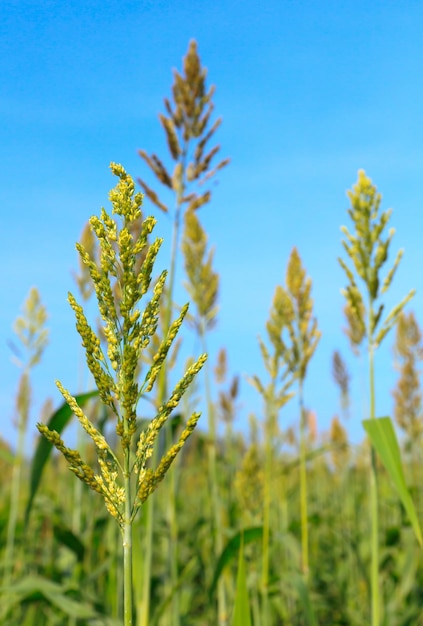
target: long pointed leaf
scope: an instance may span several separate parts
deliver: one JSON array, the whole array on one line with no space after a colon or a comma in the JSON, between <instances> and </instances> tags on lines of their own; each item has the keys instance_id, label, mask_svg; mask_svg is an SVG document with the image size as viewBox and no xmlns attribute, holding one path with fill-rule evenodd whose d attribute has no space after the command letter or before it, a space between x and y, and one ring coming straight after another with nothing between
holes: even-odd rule
<instances>
[{"instance_id":1,"label":"long pointed leaf","mask_svg":"<svg viewBox=\"0 0 423 626\"><path fill-rule=\"evenodd\" d=\"M423 546L423 541L420 527L415 508L410 494L406 484L402 466L400 450L392 423L390 417L382 417L382 418L363 420L363 425L375 450L378 454L390 477L406 511L415 533L417 539L420 545Z\"/></svg>"},{"instance_id":2,"label":"long pointed leaf","mask_svg":"<svg viewBox=\"0 0 423 626\"><path fill-rule=\"evenodd\" d=\"M233 558L237 556L241 545L241 539L243 539L243 544L245 545L254 541L260 540L262 538L263 528L261 527L252 527L244 530L237 533L231 538L222 551L217 564L216 567L212 583L209 590L209 597L212 598L216 588L218 580L223 570L227 564L231 562Z\"/></svg>"},{"instance_id":3,"label":"long pointed leaf","mask_svg":"<svg viewBox=\"0 0 423 626\"><path fill-rule=\"evenodd\" d=\"M53 446L47 439L40 435L36 449L32 461L30 476L30 491L25 514L25 523L28 523L29 517L34 499L40 483L43 471L51 453ZM67 403L63 403L55 412L51 417L47 425L51 430L55 430L60 434L68 424L73 415L71 410ZM91 398L98 396L98 390L92 391L74 396L81 409Z\"/></svg>"},{"instance_id":4,"label":"long pointed leaf","mask_svg":"<svg viewBox=\"0 0 423 626\"><path fill-rule=\"evenodd\" d=\"M244 546L242 538L239 554L235 602L234 613L233 612L232 626L251 626L251 614L249 602L244 555Z\"/></svg>"},{"instance_id":5,"label":"long pointed leaf","mask_svg":"<svg viewBox=\"0 0 423 626\"><path fill-rule=\"evenodd\" d=\"M0 587L1 603L1 607L4 616L14 607L24 604L46 602L54 606L70 617L77 619L90 620L90 623L100 623L104 626L119 626L120 622L97 612L95 608L91 603L81 598L73 598L68 592L71 590L64 586L40 576L28 576L18 581L16 581L9 587Z\"/></svg>"}]
</instances>

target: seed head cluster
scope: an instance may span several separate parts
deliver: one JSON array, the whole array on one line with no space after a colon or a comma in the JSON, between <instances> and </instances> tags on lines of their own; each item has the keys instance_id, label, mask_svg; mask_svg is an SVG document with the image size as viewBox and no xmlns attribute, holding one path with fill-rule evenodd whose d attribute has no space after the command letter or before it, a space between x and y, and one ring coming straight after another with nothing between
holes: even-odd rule
<instances>
[{"instance_id":1,"label":"seed head cluster","mask_svg":"<svg viewBox=\"0 0 423 626\"><path fill-rule=\"evenodd\" d=\"M57 381L57 386L82 427L94 443L97 453L99 473L83 462L78 451L67 448L58 433L42 424L37 425L39 430L65 457L72 472L95 491L103 496L107 509L116 519L122 528L133 520L139 508L163 479L172 462L197 424L200 415L195 412L188 421L177 442L164 454L156 469L150 467L149 462L159 432L206 360L206 355L202 355L186 372L145 430L140 433L136 446L134 439L137 430L137 406L141 397L151 391L188 310L186 304L158 345L143 381L139 383L139 364L143 353L156 334L160 312L161 298L165 287L166 271L162 272L151 290L153 267L163 240L158 238L150 244L148 239L155 225L154 217L147 217L139 228L134 226L142 219L141 208L143 195L135 192L134 182L121 165L111 163L111 171L120 180L109 196L112 206L112 216L102 207L100 217L93 217L88 221L98 242L99 258L95 260L92 250L87 250L81 242L76 245L82 263L87 269L95 291L102 323L101 333L96 333L88 322L83 309L72 294L67 297L76 317L76 327L85 350L87 364L95 382L101 400L112 412L116 418L116 431L121 443L121 453L113 451L105 437L87 417L73 396ZM136 474L134 495L129 507L127 501L130 496L130 478ZM140 300L148 293L152 294L142 311L139 307Z\"/></svg>"},{"instance_id":2,"label":"seed head cluster","mask_svg":"<svg viewBox=\"0 0 423 626\"><path fill-rule=\"evenodd\" d=\"M348 213L353 223L354 229L351 233L346 226L340 227L346 239L341 242L353 266L352 270L343 259L339 257L339 262L347 277L348 283L342 293L346 299L346 315L349 326L348 334L353 345L359 345L367 334L372 348L378 346L397 321L400 314L409 300L413 297L415 290L411 290L401 302L393 308L382 324L380 324L384 307L383 303L376 305L377 300L389 289L403 255L403 250L399 250L391 267L382 281L380 276L382 267L387 261L390 245L396 229L390 228L386 236L385 231L392 213L391 209L380 213L381 195L362 169L358 173L358 181L348 193L351 204ZM358 277L364 284L364 290L361 292L357 282Z\"/></svg>"}]
</instances>

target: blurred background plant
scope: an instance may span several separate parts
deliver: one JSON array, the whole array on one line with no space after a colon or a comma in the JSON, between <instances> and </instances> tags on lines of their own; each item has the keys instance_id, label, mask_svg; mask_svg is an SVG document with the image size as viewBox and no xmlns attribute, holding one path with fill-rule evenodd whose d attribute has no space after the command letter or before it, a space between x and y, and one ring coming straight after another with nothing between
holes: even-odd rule
<instances>
[{"instance_id":1,"label":"blurred background plant","mask_svg":"<svg viewBox=\"0 0 423 626\"><path fill-rule=\"evenodd\" d=\"M37 289L32 287L24 304L22 315L15 320L14 329L19 341L19 346L11 343L15 362L22 371L19 381L16 399L16 418L15 423L18 433L16 452L12 461L12 474L10 483L8 524L7 525L6 547L4 557L3 582L5 587L9 586L19 561L16 557L15 550L15 542L21 502L21 494L25 455L28 419L31 406L31 382L30 378L32 369L39 363L48 342L47 315L46 309L42 303Z\"/></svg>"},{"instance_id":2,"label":"blurred background plant","mask_svg":"<svg viewBox=\"0 0 423 626\"><path fill-rule=\"evenodd\" d=\"M340 257L339 262L345 272L348 282L347 286L342 292L346 299L346 313L350 328L349 335L352 343L358 345L365 339L369 362L369 407L368 414L371 420L376 419L376 406L374 364L375 352L389 332L394 326L408 301L413 297L415 290L411 291L400 303L395 306L382 322L385 304L379 300L390 287L403 255L403 250L399 250L391 267L382 281L381 270L388 258L388 253L395 229L390 228L385 239L383 237L393 210L379 211L382 197L364 171L360 169L357 182L348 193L351 204L348 214L352 221L354 229L351 234L346 226L340 227L345 237L342 244L353 266L353 271ZM379 512L376 452L372 446L371 453L370 482L371 552L371 571L370 575L371 595L371 626L379 626L383 617L380 595L379 566ZM359 289L357 282L361 282L363 290Z\"/></svg>"},{"instance_id":3,"label":"blurred background plant","mask_svg":"<svg viewBox=\"0 0 423 626\"><path fill-rule=\"evenodd\" d=\"M183 62L183 73L174 70L174 83L172 87L172 100L164 99L166 114L159 114L160 122L165 132L172 170L166 167L162 159L154 153L150 156L143 149L138 152L167 194L169 202L149 186L142 177L139 182L147 197L159 210L167 214L173 213L172 230L172 242L169 266L169 286L167 290L167 303L164 310L162 331L166 333L174 306L173 302L181 223L185 216L185 230L182 248L187 276L187 289L196 306L196 328L204 349L206 349L206 333L213 325L217 311L216 305L218 285L218 275L211 269L212 253L204 260L207 238L197 215L197 210L210 202L212 195L211 188L199 192L217 173L229 163L227 157L214 165L213 161L221 148L217 145L209 148L209 143L222 122L221 117L212 122L214 86L206 87L207 70L201 65L196 42L192 39ZM211 532L213 558L217 558L222 548L220 507L218 497L216 459L216 421L211 399L209 370L206 364L205 373L206 399L209 429L209 442L208 449L211 502L210 506L214 519ZM170 528L169 559L171 575L168 585L168 592L172 597L167 620L173 626L179 626L178 551L178 531L175 511L177 470L172 470L167 509L167 517ZM147 541L142 609L145 613L141 622L142 626L147 626L148 617L150 569L152 556L148 547L151 543L154 520L154 498L148 503L148 522L144 533ZM221 626L227 622L227 610L223 585L219 581L218 590L218 622ZM165 367L161 374L156 403L161 405L168 383L168 371ZM167 434L170 443L170 433L168 429ZM172 202L173 210L168 209Z\"/></svg>"}]
</instances>

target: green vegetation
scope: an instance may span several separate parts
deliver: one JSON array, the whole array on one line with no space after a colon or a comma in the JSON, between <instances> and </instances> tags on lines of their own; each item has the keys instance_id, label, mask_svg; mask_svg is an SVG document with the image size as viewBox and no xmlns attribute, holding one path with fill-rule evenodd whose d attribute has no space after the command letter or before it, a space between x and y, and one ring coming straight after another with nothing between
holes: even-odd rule
<instances>
[{"instance_id":1,"label":"green vegetation","mask_svg":"<svg viewBox=\"0 0 423 626\"><path fill-rule=\"evenodd\" d=\"M17 449L0 440L0 623L5 626L208 626L327 626L423 626L422 489L421 485L423 413L418 365L423 357L422 335L415 314L404 310L413 290L385 317L382 298L393 280L402 255L401 250L385 276L381 277L394 232L384 233L392 212L380 212L381 196L363 171L349 195L353 231L343 227L346 260L338 259L346 275L346 332L356 355L364 346L369 362L369 418L363 423L368 437L360 445L350 446L344 421L353 414L346 361L337 350L333 356L333 377L340 393L340 415L334 415L329 432L318 432L306 375L322 335L313 311L312 282L295 247L288 260L284 284L276 287L263 339L259 343L266 374L261 378L252 371L249 380L262 400L262 411L250 416L249 432L237 433L232 426L241 400L239 379L228 380L227 351L222 347L215 364L206 361L207 346L218 315L219 274L213 269L213 252L200 218L211 197L211 190L199 191L229 160L211 164L220 147L205 148L222 121L212 121L214 88L206 89L206 76L193 41L185 58L183 75L175 72L172 101L165 99L166 114L159 117L166 135L173 172L156 154L139 153L162 186L160 193L140 179L145 199L121 165L110 164L118 183L109 195L113 212L90 218L77 245L81 265L76 280L79 296L68 294L93 385L85 383L73 394L57 382L65 402L55 410L46 404L38 421L39 436L33 455L28 454L27 427L31 406L31 370L41 366L48 335L47 314L37 290L32 288L15 326L21 372L16 397ZM393 395L395 407L393 419L377 416L374 384L375 352L391 330L398 379ZM154 265L162 239L151 240L155 219L142 214L148 201L173 217L173 239L167 272L154 276ZM182 366L179 349L188 324L194 329L203 355ZM174 302L176 268L180 254L185 274L185 285L191 306ZM79 433L75 450L66 446L66 426L77 418ZM101 321L88 322L83 306L95 294ZM297 425L287 430L281 418L288 403L297 407ZM197 427L199 399L206 410L201 427ZM399 446L393 426L394 420L402 432Z\"/></svg>"}]
</instances>

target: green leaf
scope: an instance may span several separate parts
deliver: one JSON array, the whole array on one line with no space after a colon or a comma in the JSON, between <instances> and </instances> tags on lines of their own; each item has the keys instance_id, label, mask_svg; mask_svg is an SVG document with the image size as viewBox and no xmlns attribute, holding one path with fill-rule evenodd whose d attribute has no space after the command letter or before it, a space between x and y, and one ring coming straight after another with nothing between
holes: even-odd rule
<instances>
[{"instance_id":1,"label":"green leaf","mask_svg":"<svg viewBox=\"0 0 423 626\"><path fill-rule=\"evenodd\" d=\"M318 623L314 613L307 586L302 576L295 576L293 582L293 583L297 590L301 606L301 610L305 619L305 626L318 626Z\"/></svg>"},{"instance_id":2,"label":"green leaf","mask_svg":"<svg viewBox=\"0 0 423 626\"><path fill-rule=\"evenodd\" d=\"M232 626L251 626L251 614L250 610L246 574L246 570L244 558L244 545L242 537L241 540L241 544L239 552L237 579L234 611L232 621Z\"/></svg>"},{"instance_id":3,"label":"green leaf","mask_svg":"<svg viewBox=\"0 0 423 626\"><path fill-rule=\"evenodd\" d=\"M32 462L30 473L30 491L25 514L25 523L27 526L33 502L41 480L43 471L51 453L53 446L47 439L40 435ZM47 425L49 429L57 431L60 434L69 422L73 415L72 411L67 403L63 403L51 417ZM98 391L94 390L74 397L81 408L91 399L98 395Z\"/></svg>"},{"instance_id":4,"label":"green leaf","mask_svg":"<svg viewBox=\"0 0 423 626\"><path fill-rule=\"evenodd\" d=\"M84 545L78 537L67 527L61 523L59 524L53 524L53 532L55 537L61 544L65 546L74 553L79 562L83 561L85 550Z\"/></svg>"},{"instance_id":5,"label":"green leaf","mask_svg":"<svg viewBox=\"0 0 423 626\"><path fill-rule=\"evenodd\" d=\"M1 600L1 606L5 611L5 615L12 607L27 603L44 601L54 606L67 615L75 619L83 619L87 620L100 619L102 624L118 625L119 622L112 620L97 612L91 603L85 601L80 598L73 598L68 595L69 590L64 586L39 576L28 576L16 582L11 587L0 588Z\"/></svg>"},{"instance_id":6,"label":"green leaf","mask_svg":"<svg viewBox=\"0 0 423 626\"><path fill-rule=\"evenodd\" d=\"M403 471L400 452L395 432L390 417L383 417L381 418L364 420L363 425L368 435L372 445L378 454L391 479L410 520L419 544L423 546L423 541L420 526L411 496L407 488Z\"/></svg>"},{"instance_id":7,"label":"green leaf","mask_svg":"<svg viewBox=\"0 0 423 626\"><path fill-rule=\"evenodd\" d=\"M252 527L236 533L229 541L223 549L218 561L209 591L209 597L212 599L220 576L224 568L238 555L241 544L241 540L243 541L243 545L262 539L263 530L262 526L258 527Z\"/></svg>"}]
</instances>

